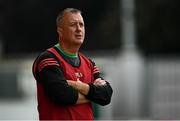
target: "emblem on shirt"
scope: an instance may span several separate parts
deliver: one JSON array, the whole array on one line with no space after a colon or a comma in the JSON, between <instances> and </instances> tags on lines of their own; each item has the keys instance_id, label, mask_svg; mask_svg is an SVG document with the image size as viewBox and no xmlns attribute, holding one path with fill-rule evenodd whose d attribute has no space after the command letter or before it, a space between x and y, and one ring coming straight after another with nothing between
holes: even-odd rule
<instances>
[{"instance_id":1,"label":"emblem on shirt","mask_svg":"<svg viewBox=\"0 0 180 121\"><path fill-rule=\"evenodd\" d=\"M79 78L83 77L83 74L80 72L76 72L75 75L78 79Z\"/></svg>"}]
</instances>

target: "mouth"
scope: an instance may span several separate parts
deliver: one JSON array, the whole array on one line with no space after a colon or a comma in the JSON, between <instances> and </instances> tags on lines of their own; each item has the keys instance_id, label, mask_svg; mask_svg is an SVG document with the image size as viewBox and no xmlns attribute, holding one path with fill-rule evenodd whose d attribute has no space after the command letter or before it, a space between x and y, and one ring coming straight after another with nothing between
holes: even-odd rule
<instances>
[{"instance_id":1,"label":"mouth","mask_svg":"<svg viewBox=\"0 0 180 121\"><path fill-rule=\"evenodd\" d=\"M82 39L82 35L76 35L74 36L78 39Z\"/></svg>"}]
</instances>

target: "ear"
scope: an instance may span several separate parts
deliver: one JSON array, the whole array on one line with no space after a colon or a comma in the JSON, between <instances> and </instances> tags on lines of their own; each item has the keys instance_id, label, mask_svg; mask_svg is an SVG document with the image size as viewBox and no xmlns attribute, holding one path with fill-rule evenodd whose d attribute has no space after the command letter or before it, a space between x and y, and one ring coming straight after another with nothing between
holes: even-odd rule
<instances>
[{"instance_id":1,"label":"ear","mask_svg":"<svg viewBox=\"0 0 180 121\"><path fill-rule=\"evenodd\" d=\"M57 28L57 32L60 37L62 34L62 28L58 27Z\"/></svg>"}]
</instances>

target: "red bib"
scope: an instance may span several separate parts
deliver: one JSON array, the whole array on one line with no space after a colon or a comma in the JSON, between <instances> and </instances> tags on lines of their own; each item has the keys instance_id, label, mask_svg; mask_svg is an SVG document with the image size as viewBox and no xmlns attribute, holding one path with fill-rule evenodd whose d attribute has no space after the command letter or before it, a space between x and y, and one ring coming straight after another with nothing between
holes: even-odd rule
<instances>
[{"instance_id":1,"label":"red bib","mask_svg":"<svg viewBox=\"0 0 180 121\"><path fill-rule=\"evenodd\" d=\"M37 83L38 99L38 106L39 116L40 120L93 120L93 112L92 105L91 103L87 103L75 105L63 106L56 105L48 99L48 98L45 94L43 87L40 83ZM49 48L48 50L56 56L61 66L60 66L63 71L64 76L66 80L75 80L79 79L81 81L85 83L91 83L93 80L93 67L91 63L86 57L81 54L79 54L80 60L80 65L79 67L75 67L70 64L53 48Z\"/></svg>"}]
</instances>

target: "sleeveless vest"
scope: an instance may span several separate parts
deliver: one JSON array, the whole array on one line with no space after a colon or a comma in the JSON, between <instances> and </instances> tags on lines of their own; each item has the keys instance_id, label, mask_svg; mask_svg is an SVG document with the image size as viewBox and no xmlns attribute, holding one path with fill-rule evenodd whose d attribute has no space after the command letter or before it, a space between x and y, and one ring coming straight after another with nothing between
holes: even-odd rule
<instances>
[{"instance_id":1,"label":"sleeveless vest","mask_svg":"<svg viewBox=\"0 0 180 121\"><path fill-rule=\"evenodd\" d=\"M37 82L37 93L38 103L39 119L42 120L93 120L93 112L92 105L91 103L87 103L74 105L59 105L55 104L49 100L44 91L42 84ZM73 67L71 64L67 63L65 59L52 47L47 50L48 51L55 55L58 60L60 64L60 66L63 71L64 76L66 80L72 80L76 81L78 79L83 82L86 83L90 83L93 81L93 77L92 68L93 68L91 63L86 57L81 54L79 54L80 60L80 66L78 67Z\"/></svg>"}]
</instances>

